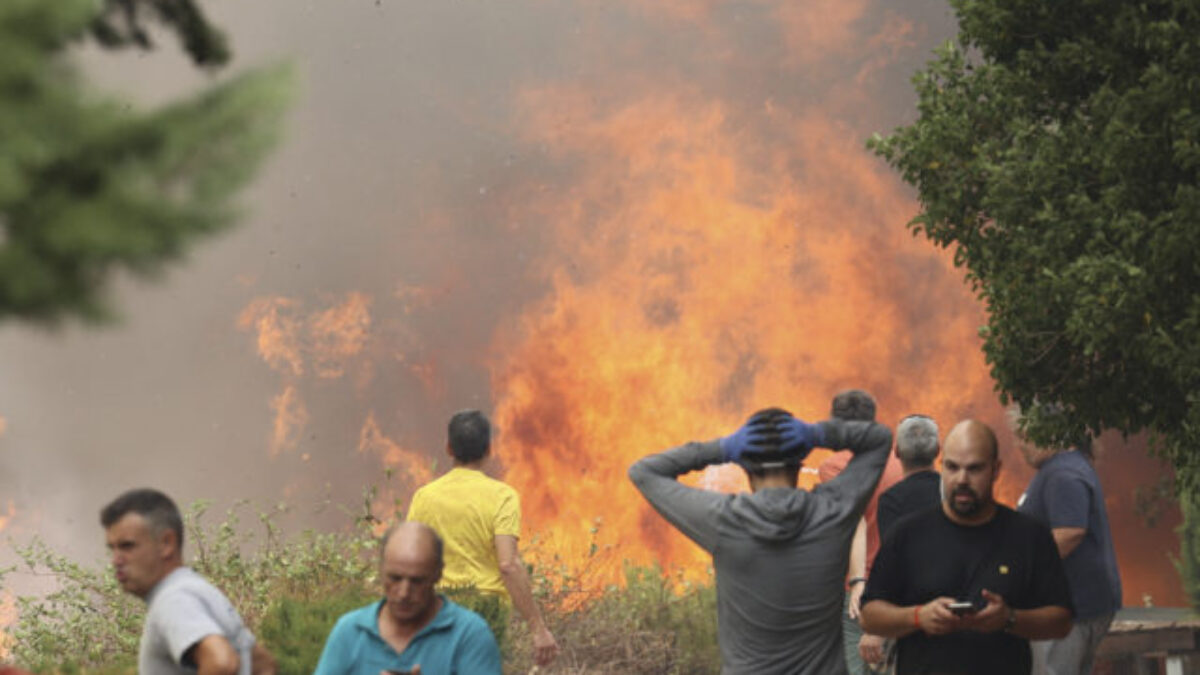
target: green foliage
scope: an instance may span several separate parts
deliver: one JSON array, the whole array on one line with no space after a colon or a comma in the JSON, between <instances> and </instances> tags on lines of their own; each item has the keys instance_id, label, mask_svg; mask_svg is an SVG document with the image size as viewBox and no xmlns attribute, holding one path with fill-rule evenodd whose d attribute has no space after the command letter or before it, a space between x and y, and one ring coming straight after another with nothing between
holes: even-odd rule
<instances>
[{"instance_id":1,"label":"green foliage","mask_svg":"<svg viewBox=\"0 0 1200 675\"><path fill-rule=\"evenodd\" d=\"M1200 608L1200 499L1195 495L1185 495L1180 500L1184 521L1177 530L1180 537L1180 557L1174 561L1182 580L1185 592L1193 608Z\"/></svg>"},{"instance_id":2,"label":"green foliage","mask_svg":"<svg viewBox=\"0 0 1200 675\"><path fill-rule=\"evenodd\" d=\"M44 597L21 597L16 600L20 619L12 631L14 660L37 672L72 671L81 668L105 666L117 671L134 669L136 662L137 645L141 630L143 608L140 601L124 593L117 584L113 575L104 571L86 568L48 549L42 542L37 540L16 550L24 567L31 573L52 576L58 587Z\"/></svg>"},{"instance_id":3,"label":"green foliage","mask_svg":"<svg viewBox=\"0 0 1200 675\"><path fill-rule=\"evenodd\" d=\"M494 593L483 593L472 587L446 588L443 593L454 602L478 614L486 621L503 653L508 653L508 630L511 614L507 600Z\"/></svg>"},{"instance_id":4,"label":"green foliage","mask_svg":"<svg viewBox=\"0 0 1200 675\"><path fill-rule=\"evenodd\" d=\"M983 347L1002 398L1028 409L1049 402L1057 413L1028 418L1026 432L1034 442L1061 445L1085 430L1152 431L1158 451L1173 462L1182 493L1200 488L1200 345L1193 339L1200 327L1200 267L1195 264L1200 232L1200 4L1175 0L1132 3L1116 0L1058 2L953 0L961 28L957 43L944 45L914 82L919 97L917 122L868 143L918 189L921 211L909 226L942 247L953 247L955 260L988 310Z\"/></svg>"},{"instance_id":5,"label":"green foliage","mask_svg":"<svg viewBox=\"0 0 1200 675\"><path fill-rule=\"evenodd\" d=\"M708 583L698 584L683 580L681 571L670 575L657 567L625 567L625 583L594 590L586 589L587 564L576 576L559 570L534 569L533 580L548 626L562 648L557 664L566 672L699 675L720 672L720 657L717 643L716 592L710 576ZM530 638L525 623L514 621L510 623L505 672L529 672L533 666Z\"/></svg>"},{"instance_id":6,"label":"green foliage","mask_svg":"<svg viewBox=\"0 0 1200 675\"><path fill-rule=\"evenodd\" d=\"M281 596L269 609L260 624L257 636L272 653L277 661L277 670L280 675L307 675L313 672L319 660L325 641L337 620L343 614L379 599L379 594L360 587L349 586L331 595L324 592Z\"/></svg>"},{"instance_id":7,"label":"green foliage","mask_svg":"<svg viewBox=\"0 0 1200 675\"><path fill-rule=\"evenodd\" d=\"M282 507L258 516L259 528L247 532L240 518L247 505L238 503L218 523L206 525L207 504L194 504L185 516L185 545L190 565L225 592L255 634L277 659L280 674L311 673L329 632L339 615L379 598L377 572L378 548L373 529L379 521L370 515L354 517L348 531L337 533L302 532L291 538L282 537L277 522L285 512ZM562 648L558 663L565 672L641 674L699 674L719 672L715 585L687 583L679 573L667 575L657 568L625 568L625 585L596 589L586 585L587 574L534 568L531 577L546 621ZM45 596L18 598L19 618L14 630L13 662L43 673L133 674L145 608L141 601L121 591L108 569L88 569L35 542L18 550L24 569L53 580L57 588ZM446 594L485 617L504 649L506 672L529 672L533 667L528 627L497 597L461 589ZM597 550L586 564L603 564Z\"/></svg>"},{"instance_id":8,"label":"green foliage","mask_svg":"<svg viewBox=\"0 0 1200 675\"><path fill-rule=\"evenodd\" d=\"M153 19L172 29L183 43L184 48L196 65L210 67L221 66L228 62L230 55L228 44L222 32L207 22L200 7L192 0L105 0L101 13L95 19L90 28L93 37L104 47L114 48L132 45L144 49L152 49L154 44L144 24L147 14Z\"/></svg>"},{"instance_id":9,"label":"green foliage","mask_svg":"<svg viewBox=\"0 0 1200 675\"><path fill-rule=\"evenodd\" d=\"M121 269L149 277L161 271L162 263L179 257L193 240L229 226L236 215L230 199L251 177L278 135L290 88L290 74L283 68L255 71L224 81L196 97L149 113L139 113L120 101L101 99L83 87L65 53L69 45L97 23L99 7L91 0L8 0L0 5L0 136L4 144L0 157L0 317L53 321L69 315L98 321L111 315L103 292L112 273Z\"/></svg>"},{"instance_id":10,"label":"green foliage","mask_svg":"<svg viewBox=\"0 0 1200 675\"><path fill-rule=\"evenodd\" d=\"M257 632L265 617L273 610L275 625L284 620L282 614L315 599L359 599L375 597L375 564L378 546L367 520L359 518L347 533L322 533L307 530L289 539L282 538L276 520L285 513L282 508L258 516L261 529L256 535L242 529L239 513L245 510L245 503L231 508L220 523L205 527L206 503L195 503L185 516L185 548L191 566L224 591L251 629ZM14 661L39 672L86 670L90 673L134 669L145 604L122 591L108 569L89 569L52 552L37 540L16 550L27 572L54 580L56 587L49 595L18 598L19 619L12 632ZM313 647L283 640L277 644L264 635L262 639L281 662L296 660ZM315 625L325 617L315 616L301 623L307 627L318 653L332 620L319 636ZM277 608L285 598L292 603L288 610ZM333 611L315 602L316 611Z\"/></svg>"}]
</instances>

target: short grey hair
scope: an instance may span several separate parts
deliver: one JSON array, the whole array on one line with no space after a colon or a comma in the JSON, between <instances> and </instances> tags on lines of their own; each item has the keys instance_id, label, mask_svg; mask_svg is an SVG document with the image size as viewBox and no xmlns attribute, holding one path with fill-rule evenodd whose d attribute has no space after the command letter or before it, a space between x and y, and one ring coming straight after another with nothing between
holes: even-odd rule
<instances>
[{"instance_id":1,"label":"short grey hair","mask_svg":"<svg viewBox=\"0 0 1200 675\"><path fill-rule=\"evenodd\" d=\"M919 467L930 466L939 453L938 426L932 418L924 415L911 415L901 420L896 429L896 454L905 467Z\"/></svg>"}]
</instances>

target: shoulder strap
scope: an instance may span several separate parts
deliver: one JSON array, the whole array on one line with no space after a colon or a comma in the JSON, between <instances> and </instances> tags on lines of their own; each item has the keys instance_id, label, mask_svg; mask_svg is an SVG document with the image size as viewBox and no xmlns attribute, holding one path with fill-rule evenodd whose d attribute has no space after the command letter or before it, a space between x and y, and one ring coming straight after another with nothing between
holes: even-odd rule
<instances>
[{"instance_id":1,"label":"shoulder strap","mask_svg":"<svg viewBox=\"0 0 1200 675\"><path fill-rule=\"evenodd\" d=\"M960 598L973 598L981 589L975 588L980 572L986 568L987 563L993 561L1009 536L1010 524L1006 517L1004 527L1000 527L989 544L985 554L977 559L970 569L963 587L963 594ZM996 516L1001 515L998 510Z\"/></svg>"}]
</instances>

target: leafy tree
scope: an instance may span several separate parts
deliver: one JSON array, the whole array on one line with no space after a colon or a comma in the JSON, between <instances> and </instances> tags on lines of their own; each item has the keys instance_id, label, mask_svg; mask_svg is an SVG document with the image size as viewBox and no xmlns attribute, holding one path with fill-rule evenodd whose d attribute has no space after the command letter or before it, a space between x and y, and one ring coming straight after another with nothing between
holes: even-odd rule
<instances>
[{"instance_id":1,"label":"leafy tree","mask_svg":"<svg viewBox=\"0 0 1200 675\"><path fill-rule=\"evenodd\" d=\"M189 0L111 0L102 6L91 0L6 0L0 4L0 317L52 322L69 315L95 321L112 315L103 293L114 272L123 269L144 277L159 272L164 261L179 257L190 242L233 223L232 195L247 182L277 137L289 92L289 76L284 68L255 71L220 83L194 98L143 114L116 100L103 99L85 87L68 57L71 43L92 34L107 46L150 45L143 23L144 13L179 33L196 63L216 65L229 57L222 35L205 22Z\"/></svg>"},{"instance_id":2,"label":"leafy tree","mask_svg":"<svg viewBox=\"0 0 1200 675\"><path fill-rule=\"evenodd\" d=\"M207 22L202 12L193 0L105 0L101 13L94 19L90 27L91 34L99 43L107 47L122 47L131 45L146 49L152 48L154 44L144 23L147 17L164 24L178 34L186 51L197 66L218 67L226 64L230 57L227 40L219 30Z\"/></svg>"},{"instance_id":3,"label":"leafy tree","mask_svg":"<svg viewBox=\"0 0 1200 675\"><path fill-rule=\"evenodd\" d=\"M1028 416L1026 433L1043 444L1065 443L1085 430L1151 431L1157 449L1174 464L1180 490L1195 491L1200 481L1200 262L1200 3L1181 0L1066 0L951 0L961 26L957 41L941 47L915 80L920 118L885 138L877 136L868 143L917 188L922 210L908 226L942 247L953 247L956 263L988 310L983 347L1002 399L1042 413Z\"/></svg>"}]
</instances>

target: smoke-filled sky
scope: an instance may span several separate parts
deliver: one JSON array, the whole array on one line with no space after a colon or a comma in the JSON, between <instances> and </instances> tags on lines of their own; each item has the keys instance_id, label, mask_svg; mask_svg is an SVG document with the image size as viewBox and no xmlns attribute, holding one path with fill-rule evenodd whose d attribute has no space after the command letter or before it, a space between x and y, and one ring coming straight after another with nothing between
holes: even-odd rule
<instances>
[{"instance_id":1,"label":"smoke-filled sky","mask_svg":"<svg viewBox=\"0 0 1200 675\"><path fill-rule=\"evenodd\" d=\"M696 550L652 517L624 480L624 468L639 455L683 441L726 433L754 408L781 403L803 417L822 417L835 390L860 385L877 393L884 422L914 411L934 413L946 428L963 415L1002 421L975 335L983 316L944 253L909 235L903 225L916 210L912 195L862 143L913 118L910 75L954 29L949 7L933 0L562 1L212 0L204 8L231 36L237 70L285 60L294 63L300 87L284 141L242 201L246 218L236 230L196 247L158 282L119 282L116 296L125 318L116 327L51 331L10 323L0 329L0 518L12 512L7 532L20 538L36 533L78 557L100 556L99 506L124 488L153 484L186 503L196 499L286 501L305 515L325 499L352 504L387 464L398 469L390 491L398 498L443 467L444 420L460 407L482 407L498 421L497 455L526 500L526 523L553 551L575 556L600 517L600 542L632 561L695 565ZM208 83L165 36L153 54L79 52L93 86L148 107L198 90ZM1148 541L1132 513L1132 489L1159 469L1120 448L1103 460L1115 521L1129 525L1122 565L1146 583L1126 584L1128 602L1145 592L1180 599L1162 548L1169 525ZM1004 496L1014 498L1029 476L1012 453Z\"/></svg>"}]
</instances>

